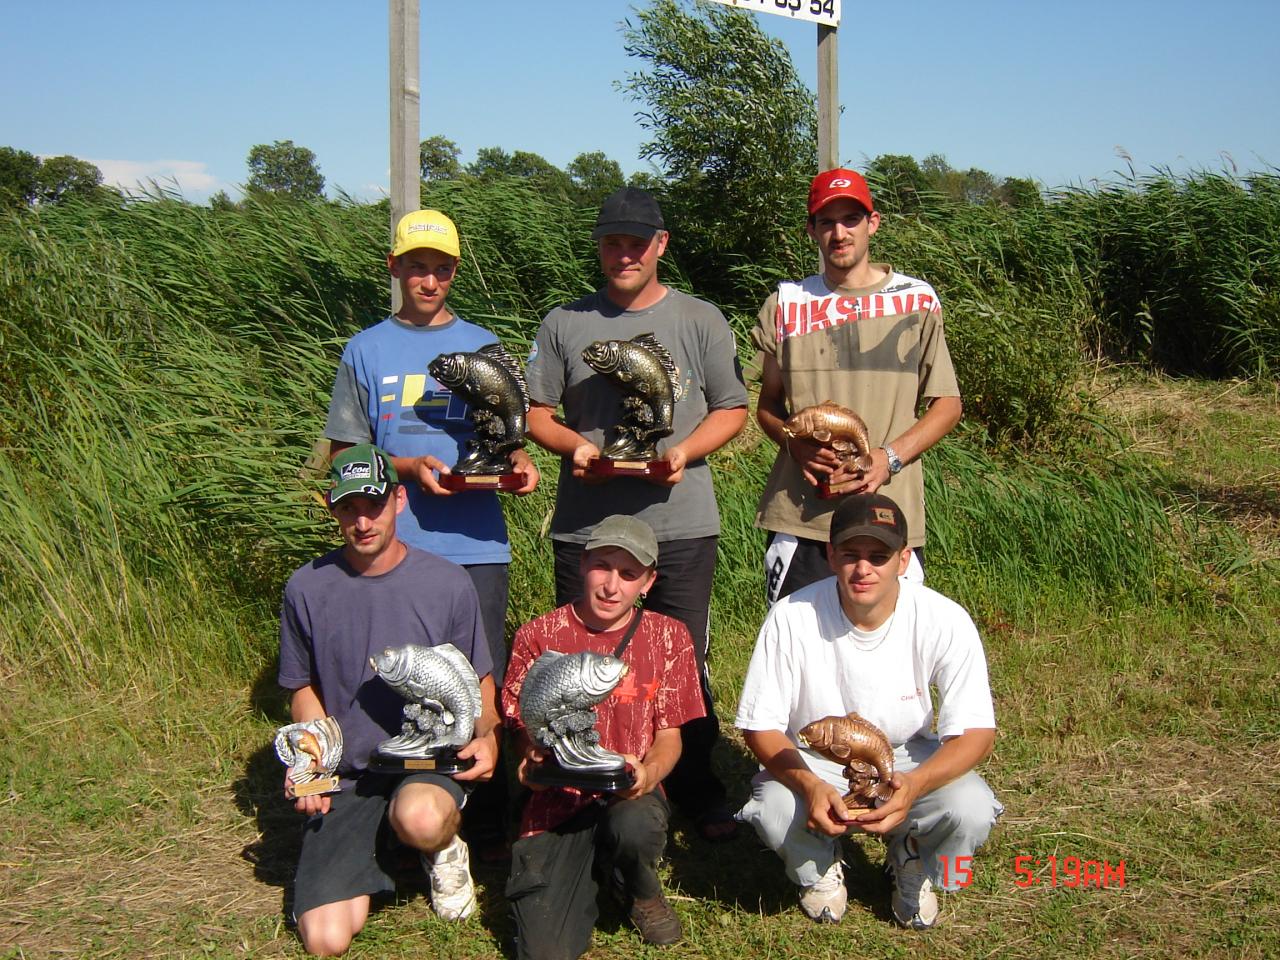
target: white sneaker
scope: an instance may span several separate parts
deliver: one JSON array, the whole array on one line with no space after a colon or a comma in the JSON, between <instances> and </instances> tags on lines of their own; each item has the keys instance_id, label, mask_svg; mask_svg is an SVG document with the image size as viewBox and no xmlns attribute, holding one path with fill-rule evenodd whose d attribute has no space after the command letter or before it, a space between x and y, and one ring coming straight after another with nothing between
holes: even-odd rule
<instances>
[{"instance_id":1,"label":"white sneaker","mask_svg":"<svg viewBox=\"0 0 1280 960\"><path fill-rule=\"evenodd\" d=\"M903 864L892 868L895 885L891 900L892 911L898 923L907 928L921 930L933 927L937 921L939 912L938 901L931 881L926 874L918 853L910 854L910 847L903 846L909 857Z\"/></svg>"},{"instance_id":2,"label":"white sneaker","mask_svg":"<svg viewBox=\"0 0 1280 960\"><path fill-rule=\"evenodd\" d=\"M821 878L814 884L802 888L799 898L802 909L814 922L825 923L838 923L845 914L847 906L847 890L844 884L842 865L840 860L836 860Z\"/></svg>"},{"instance_id":3,"label":"white sneaker","mask_svg":"<svg viewBox=\"0 0 1280 960\"><path fill-rule=\"evenodd\" d=\"M424 853L422 857L424 869L429 875L431 886L431 900L434 911L442 919L452 921L466 920L476 908L475 889L469 869L469 850L466 843L456 834L451 843L432 857Z\"/></svg>"}]
</instances>

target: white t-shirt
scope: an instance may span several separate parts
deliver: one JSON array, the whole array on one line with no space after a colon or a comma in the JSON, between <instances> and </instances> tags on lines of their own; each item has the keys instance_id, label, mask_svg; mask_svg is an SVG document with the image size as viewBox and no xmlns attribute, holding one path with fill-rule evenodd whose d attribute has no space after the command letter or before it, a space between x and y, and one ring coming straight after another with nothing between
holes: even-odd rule
<instances>
[{"instance_id":1,"label":"white t-shirt","mask_svg":"<svg viewBox=\"0 0 1280 960\"><path fill-rule=\"evenodd\" d=\"M855 629L842 610L834 576L804 588L780 600L770 610L753 651L734 724L744 730L782 730L814 766L831 765L799 742L798 731L814 720L855 711L881 729L896 749L914 737L952 737L967 729L996 727L984 651L976 628L966 611L952 600L923 585L902 580L894 613L882 628L869 635ZM940 700L936 736L930 684L938 689Z\"/></svg>"}]
</instances>

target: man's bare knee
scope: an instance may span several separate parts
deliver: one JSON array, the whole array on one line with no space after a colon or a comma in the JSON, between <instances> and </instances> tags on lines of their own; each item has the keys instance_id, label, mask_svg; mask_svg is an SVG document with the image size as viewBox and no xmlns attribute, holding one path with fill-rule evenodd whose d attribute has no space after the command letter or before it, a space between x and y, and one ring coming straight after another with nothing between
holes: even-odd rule
<instances>
[{"instance_id":1,"label":"man's bare knee","mask_svg":"<svg viewBox=\"0 0 1280 960\"><path fill-rule=\"evenodd\" d=\"M391 803L388 816L389 822L401 841L419 850L435 852L447 846L459 829L461 819L459 810L452 796L445 790L432 784L414 783L406 785L398 791Z\"/></svg>"}]
</instances>

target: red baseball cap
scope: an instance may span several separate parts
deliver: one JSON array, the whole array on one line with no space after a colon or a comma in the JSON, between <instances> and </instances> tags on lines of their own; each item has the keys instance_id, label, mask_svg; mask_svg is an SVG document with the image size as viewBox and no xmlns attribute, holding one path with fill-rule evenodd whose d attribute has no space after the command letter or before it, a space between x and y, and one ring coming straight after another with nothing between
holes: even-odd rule
<instances>
[{"instance_id":1,"label":"red baseball cap","mask_svg":"<svg viewBox=\"0 0 1280 960\"><path fill-rule=\"evenodd\" d=\"M808 200L808 211L811 216L834 199L849 198L861 204L869 214L875 210L868 185L863 176L855 171L843 168L838 168L817 174L811 183Z\"/></svg>"}]
</instances>

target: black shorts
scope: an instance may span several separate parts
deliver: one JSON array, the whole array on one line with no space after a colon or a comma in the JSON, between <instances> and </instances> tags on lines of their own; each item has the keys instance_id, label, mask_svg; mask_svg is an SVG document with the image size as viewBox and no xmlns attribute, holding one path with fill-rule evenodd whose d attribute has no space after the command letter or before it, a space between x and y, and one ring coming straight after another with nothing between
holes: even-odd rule
<instances>
[{"instance_id":1,"label":"black shorts","mask_svg":"<svg viewBox=\"0 0 1280 960\"><path fill-rule=\"evenodd\" d=\"M310 910L326 904L394 890L390 856L393 850L402 845L388 821L387 813L390 802L400 788L407 783L429 783L444 789L461 809L466 803L467 787L444 775L426 771L403 776L369 773L362 774L351 788L332 795L329 813L310 817L303 825L302 848L295 876L293 914L295 919Z\"/></svg>"}]
</instances>

